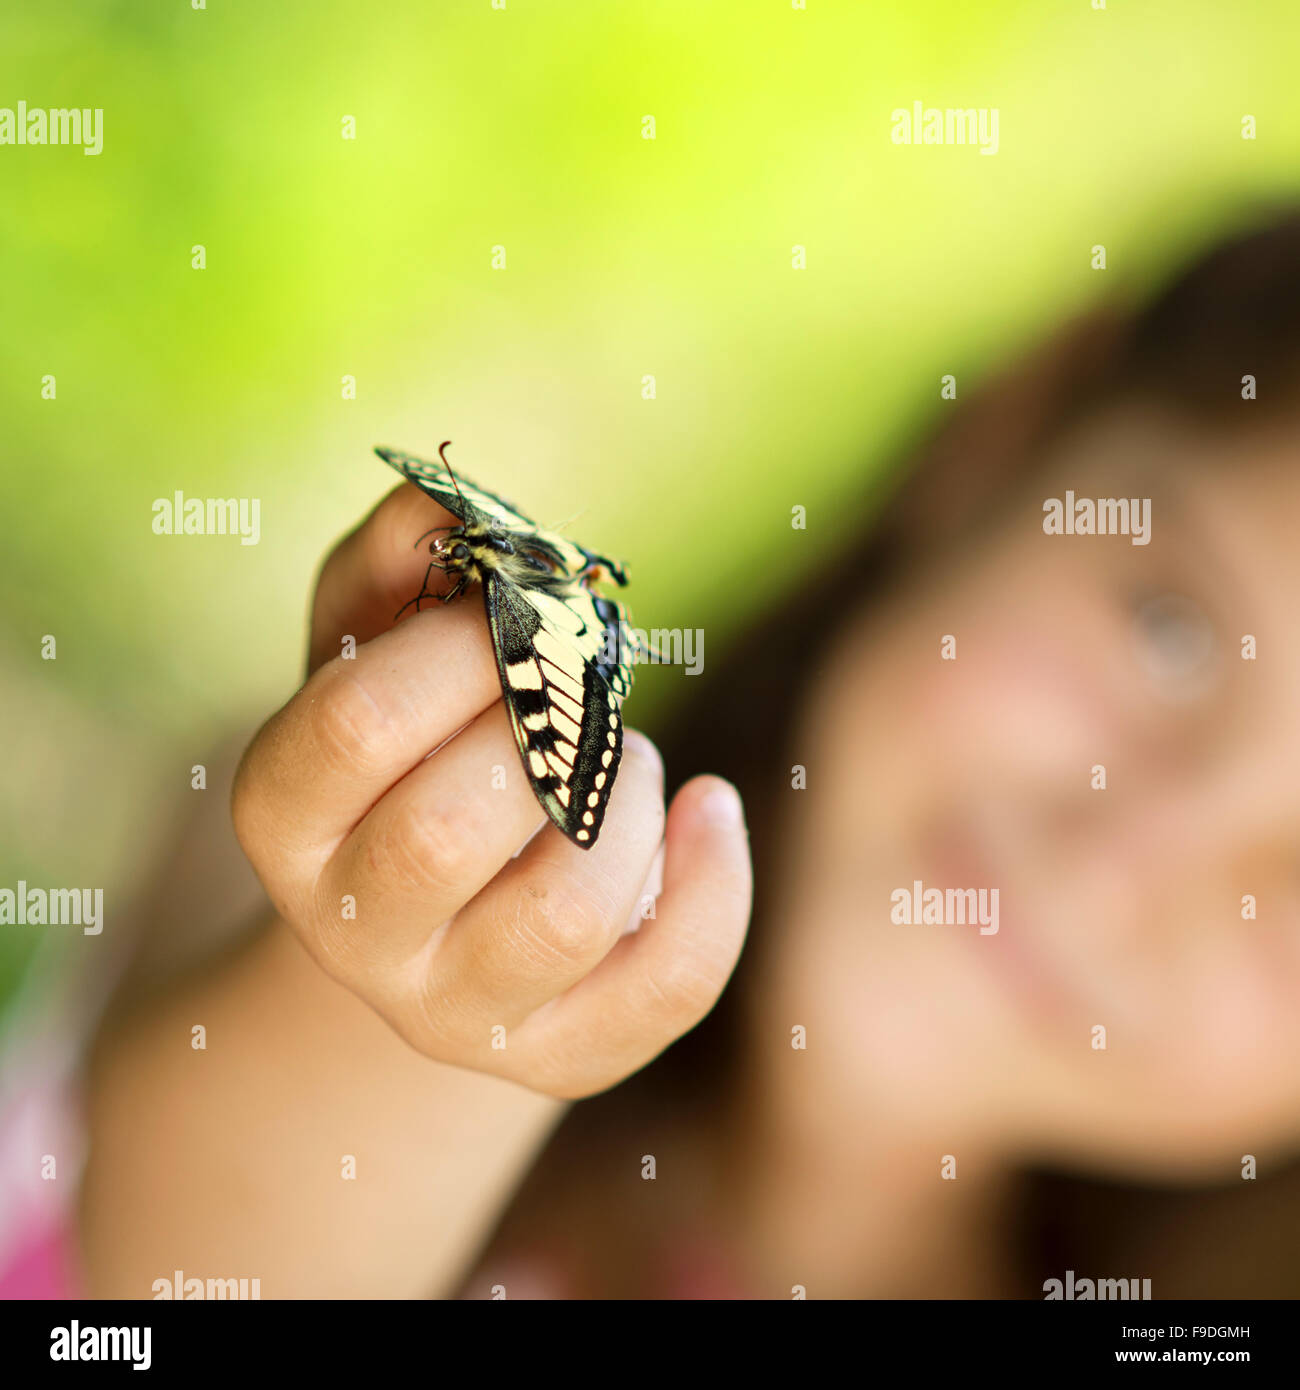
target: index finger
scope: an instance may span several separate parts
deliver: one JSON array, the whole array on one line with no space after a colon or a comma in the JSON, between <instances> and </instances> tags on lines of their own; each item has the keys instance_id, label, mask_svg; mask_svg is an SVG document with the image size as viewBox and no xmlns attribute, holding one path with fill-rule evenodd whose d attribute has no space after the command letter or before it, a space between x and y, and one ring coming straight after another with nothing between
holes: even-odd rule
<instances>
[{"instance_id":1,"label":"index finger","mask_svg":"<svg viewBox=\"0 0 1300 1390\"><path fill-rule=\"evenodd\" d=\"M418 539L432 528L455 525L457 520L417 487L407 481L385 497L358 527L342 539L326 559L319 576L313 606L308 668L309 674L340 652L343 637L352 635L359 646L391 628L398 610L418 593L430 561L427 547L415 545Z\"/></svg>"}]
</instances>

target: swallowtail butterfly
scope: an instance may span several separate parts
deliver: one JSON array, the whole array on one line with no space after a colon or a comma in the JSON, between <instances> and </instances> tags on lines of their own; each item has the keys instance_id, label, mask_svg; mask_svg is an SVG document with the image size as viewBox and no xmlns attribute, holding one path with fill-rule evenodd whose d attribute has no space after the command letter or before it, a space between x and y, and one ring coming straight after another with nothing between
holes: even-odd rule
<instances>
[{"instance_id":1,"label":"swallowtail butterfly","mask_svg":"<svg viewBox=\"0 0 1300 1390\"><path fill-rule=\"evenodd\" d=\"M532 789L555 825L581 849L596 843L619 765L623 736L620 705L631 687L636 644L621 604L594 591L592 585L605 581L626 585L626 572L614 562L536 524L505 500L451 473L444 453L450 441L439 448L440 464L380 447L377 454L451 513L461 524L440 530L428 548L432 557L420 594L406 606L434 598L449 602L475 580L482 586L489 629L510 724ZM455 578L446 594L433 594L427 587L435 569Z\"/></svg>"}]
</instances>

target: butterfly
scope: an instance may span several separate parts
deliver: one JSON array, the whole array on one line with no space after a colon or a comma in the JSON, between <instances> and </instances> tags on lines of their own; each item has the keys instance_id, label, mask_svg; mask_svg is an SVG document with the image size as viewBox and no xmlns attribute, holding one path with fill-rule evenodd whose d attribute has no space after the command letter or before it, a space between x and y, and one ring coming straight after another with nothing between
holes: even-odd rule
<instances>
[{"instance_id":1,"label":"butterfly","mask_svg":"<svg viewBox=\"0 0 1300 1390\"><path fill-rule=\"evenodd\" d=\"M638 645L621 604L594 591L595 583L627 584L627 574L619 564L533 522L509 502L451 472L446 456L449 440L439 448L439 464L396 450L377 447L376 454L455 516L460 525L440 529L428 548L432 558L419 594L402 610L427 598L450 602L476 580L482 587L490 635L510 724L530 785L552 822L577 846L588 849L596 843L621 758L623 735L621 705L630 688ZM434 595L427 587L435 569L454 577L448 592Z\"/></svg>"}]
</instances>

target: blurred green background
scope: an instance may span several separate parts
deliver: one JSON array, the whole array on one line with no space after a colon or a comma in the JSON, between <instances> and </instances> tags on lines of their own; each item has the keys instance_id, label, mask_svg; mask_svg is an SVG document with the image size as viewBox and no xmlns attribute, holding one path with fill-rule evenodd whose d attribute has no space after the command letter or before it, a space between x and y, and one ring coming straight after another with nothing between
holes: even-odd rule
<instances>
[{"instance_id":1,"label":"blurred green background","mask_svg":"<svg viewBox=\"0 0 1300 1390\"><path fill-rule=\"evenodd\" d=\"M369 451L379 441L430 454L448 436L464 472L550 522L582 514L571 534L633 563L632 614L642 627L704 627L711 652L863 512L868 485L940 411L939 376L955 372L960 396L1063 317L1104 295L1139 293L1181 255L1295 188L1300 161L1294 0L1228 7L1215 0L1016 0L995 4L761 0L616 6L607 0L354 3L84 2L7 8L0 17L0 105L103 107L104 150L0 146L0 420L3 424L0 668L0 884L103 885L109 928L212 741L265 715L299 680L307 599L322 551L396 480ZM152 500L186 494L261 498L261 544L152 534ZM893 145L891 111L914 103L1000 110L1000 151ZM74 937L0 926L0 1005L12 998L39 941L56 953ZM629 718L650 724L667 687L652 677ZM808 531L791 532L793 504L808 507ZM1106 272L1089 267L1094 242L1107 246ZM57 661L40 659L45 634L57 637ZM1242 116L1256 117L1258 139L1241 139Z\"/></svg>"}]
</instances>

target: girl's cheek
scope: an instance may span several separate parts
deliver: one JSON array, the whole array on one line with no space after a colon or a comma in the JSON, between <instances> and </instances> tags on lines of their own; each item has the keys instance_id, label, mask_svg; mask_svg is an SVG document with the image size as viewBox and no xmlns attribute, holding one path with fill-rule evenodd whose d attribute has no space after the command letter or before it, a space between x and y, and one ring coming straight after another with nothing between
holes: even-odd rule
<instances>
[{"instance_id":1,"label":"girl's cheek","mask_svg":"<svg viewBox=\"0 0 1300 1390\"><path fill-rule=\"evenodd\" d=\"M924 754L925 761L950 775L964 767L988 777L1024 765L1069 776L1071 768L1088 767L1110 742L1108 699L1098 666L1087 659L1087 647L1076 642L1068 608L1061 607L1061 624L1045 623L1039 611L974 621L952 636L951 655L917 665L913 679L901 684L914 695L908 701L908 740Z\"/></svg>"}]
</instances>

